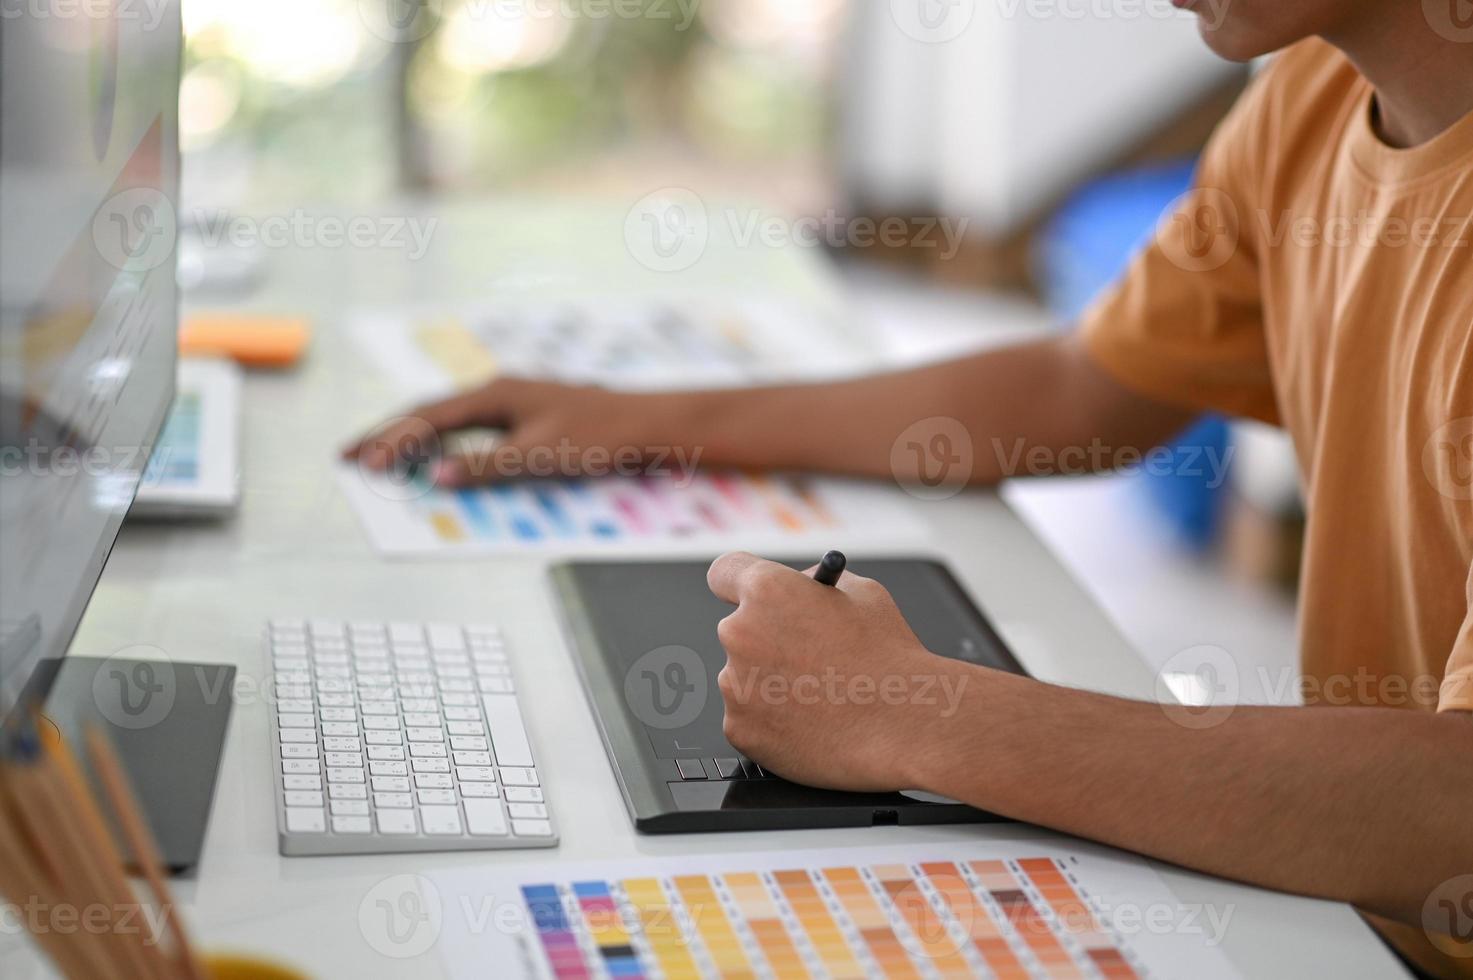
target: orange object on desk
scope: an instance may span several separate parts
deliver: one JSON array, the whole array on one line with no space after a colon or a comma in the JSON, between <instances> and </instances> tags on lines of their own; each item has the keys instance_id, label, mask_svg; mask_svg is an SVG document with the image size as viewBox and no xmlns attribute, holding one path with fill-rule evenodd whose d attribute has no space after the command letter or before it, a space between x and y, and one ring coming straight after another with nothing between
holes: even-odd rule
<instances>
[{"instance_id":1,"label":"orange object on desk","mask_svg":"<svg viewBox=\"0 0 1473 980\"><path fill-rule=\"evenodd\" d=\"M194 314L184 318L179 333L179 356L213 356L230 358L247 367L281 368L293 365L300 359L310 340L311 330L309 321L304 318L245 314Z\"/></svg>"}]
</instances>

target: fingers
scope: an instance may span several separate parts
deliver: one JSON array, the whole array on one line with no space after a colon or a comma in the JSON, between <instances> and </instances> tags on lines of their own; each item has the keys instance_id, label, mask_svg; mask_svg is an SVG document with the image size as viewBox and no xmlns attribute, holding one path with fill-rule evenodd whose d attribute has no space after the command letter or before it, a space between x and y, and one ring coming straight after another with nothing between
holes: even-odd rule
<instances>
[{"instance_id":1,"label":"fingers","mask_svg":"<svg viewBox=\"0 0 1473 980\"><path fill-rule=\"evenodd\" d=\"M510 406L507 400L508 383L501 382L421 407L377 430L343 451L342 458L357 461L370 469L386 469L400 459L420 461L420 457L434 455L438 450L440 433L473 426L505 427L512 422Z\"/></svg>"},{"instance_id":2,"label":"fingers","mask_svg":"<svg viewBox=\"0 0 1473 980\"><path fill-rule=\"evenodd\" d=\"M725 555L715 561L708 571L708 585L713 593L724 601L738 605L744 601L759 600L769 594L776 595L779 591L802 587L802 574L787 566L765 560L744 551Z\"/></svg>"}]
</instances>

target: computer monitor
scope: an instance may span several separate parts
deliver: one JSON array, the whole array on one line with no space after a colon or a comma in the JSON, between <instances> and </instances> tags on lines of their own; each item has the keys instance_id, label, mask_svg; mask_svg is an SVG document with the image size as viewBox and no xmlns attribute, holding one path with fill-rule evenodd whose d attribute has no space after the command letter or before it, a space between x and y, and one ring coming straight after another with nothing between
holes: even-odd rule
<instances>
[{"instance_id":1,"label":"computer monitor","mask_svg":"<svg viewBox=\"0 0 1473 980\"><path fill-rule=\"evenodd\" d=\"M48 692L130 505L152 446L173 400L178 301L173 260L179 167L177 112L181 42L178 2L135 4L113 1L17 8L17 15L0 18L0 726L39 703Z\"/></svg>"},{"instance_id":2,"label":"computer monitor","mask_svg":"<svg viewBox=\"0 0 1473 980\"><path fill-rule=\"evenodd\" d=\"M172 663L167 656L133 662L108 650L70 651L75 634L174 400L178 312L175 251L180 167L177 124L182 43L178 0L92 0L74 4L22 5L0 17L0 752L33 718L65 740L94 725L110 737L133 783L168 868L185 870L199 861L231 707L234 667ZM150 637L132 637L122 647L149 643Z\"/></svg>"}]
</instances>

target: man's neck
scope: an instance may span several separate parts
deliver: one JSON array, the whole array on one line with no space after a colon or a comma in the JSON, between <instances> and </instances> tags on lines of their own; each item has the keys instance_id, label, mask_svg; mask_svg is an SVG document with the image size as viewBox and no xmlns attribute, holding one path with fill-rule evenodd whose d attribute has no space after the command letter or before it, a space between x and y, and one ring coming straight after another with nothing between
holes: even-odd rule
<instances>
[{"instance_id":1,"label":"man's neck","mask_svg":"<svg viewBox=\"0 0 1473 980\"><path fill-rule=\"evenodd\" d=\"M1379 5L1375 14L1325 37L1342 50L1373 85L1377 95L1377 133L1390 145L1403 148L1427 142L1473 111L1473 43L1447 38L1428 23L1424 3L1401 1ZM1438 0L1445 3L1460 3L1464 0Z\"/></svg>"}]
</instances>

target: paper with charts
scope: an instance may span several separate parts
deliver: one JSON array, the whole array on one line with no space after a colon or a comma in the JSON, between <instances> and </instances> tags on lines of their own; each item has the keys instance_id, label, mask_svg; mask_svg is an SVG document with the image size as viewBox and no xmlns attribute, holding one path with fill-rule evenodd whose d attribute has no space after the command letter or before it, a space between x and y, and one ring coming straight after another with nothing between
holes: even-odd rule
<instances>
[{"instance_id":1,"label":"paper with charts","mask_svg":"<svg viewBox=\"0 0 1473 980\"><path fill-rule=\"evenodd\" d=\"M795 476L717 472L641 477L614 476L580 480L530 480L456 491L435 488L422 481L402 483L345 465L340 474L340 485L377 550L387 555L405 557L470 557L492 554L539 552L611 554L745 549L780 553L788 547L814 551L890 541L903 545L926 536L926 525L913 514L893 486Z\"/></svg>"},{"instance_id":2,"label":"paper with charts","mask_svg":"<svg viewBox=\"0 0 1473 980\"><path fill-rule=\"evenodd\" d=\"M369 359L411 397L428 398L482 383L502 373L623 389L652 390L676 387L726 387L858 373L878 366L877 348L857 317L816 306L752 298L715 300L577 297L558 301L505 303L457 308L367 312L354 317L351 334Z\"/></svg>"},{"instance_id":3,"label":"paper with charts","mask_svg":"<svg viewBox=\"0 0 1473 980\"><path fill-rule=\"evenodd\" d=\"M981 843L712 856L579 865L565 861L506 873L485 869L442 872L421 881L413 902L438 912L436 939L454 980L480 980L495 963L495 975L560 980L732 977L815 978L1124 978L1189 976L1202 980L1237 976L1218 946L1231 913L1181 904L1145 862L1099 849L1066 851L1046 845Z\"/></svg>"}]
</instances>

